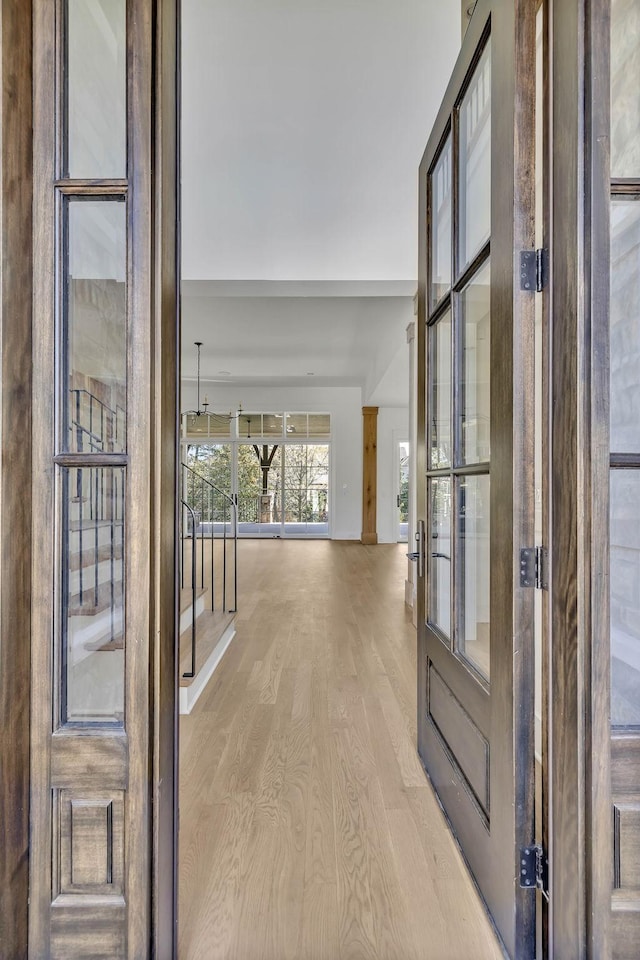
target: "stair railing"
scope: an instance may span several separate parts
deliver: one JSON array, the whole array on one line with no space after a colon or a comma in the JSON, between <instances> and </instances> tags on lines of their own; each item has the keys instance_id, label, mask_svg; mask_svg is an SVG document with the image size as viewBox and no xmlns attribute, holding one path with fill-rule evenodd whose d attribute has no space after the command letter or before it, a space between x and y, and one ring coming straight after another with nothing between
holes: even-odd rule
<instances>
[{"instance_id":1,"label":"stair railing","mask_svg":"<svg viewBox=\"0 0 640 960\"><path fill-rule=\"evenodd\" d=\"M218 486L188 465L182 463L182 499L189 503L197 516L196 535L200 542L200 584L204 588L206 543L210 544L211 568L211 608L214 612L217 606L216 591L216 577L217 567L214 554L214 545L216 540L222 540L222 609L233 614L237 609L237 506L235 498L221 490Z\"/></svg>"},{"instance_id":2,"label":"stair railing","mask_svg":"<svg viewBox=\"0 0 640 960\"><path fill-rule=\"evenodd\" d=\"M183 673L183 678L191 678L195 677L196 663L197 629L196 624L197 615L196 611L197 595L197 562L196 517L195 512L189 504L183 499L181 502L182 506L189 513L191 520L192 539L191 550L191 580L192 600L191 611L192 615L191 630L191 670ZM182 554L183 560L182 571L183 587L184 585L184 545L185 537L183 520L182 543Z\"/></svg>"},{"instance_id":3,"label":"stair railing","mask_svg":"<svg viewBox=\"0 0 640 960\"><path fill-rule=\"evenodd\" d=\"M204 590L206 571L206 557L210 556L210 582L209 586L211 610L215 612L221 598L221 608L224 612L233 613L237 611L238 585L237 568L237 547L238 537L237 502L235 497L224 492L212 482L187 464L182 463L181 490L181 503L189 512L191 527L182 520L181 539L181 587L185 588L187 541L191 538L191 572L193 600L192 645L192 669L195 670L196 621L197 583ZM222 542L221 571L216 560L216 542ZM192 677L194 673L185 673L184 677Z\"/></svg>"}]
</instances>

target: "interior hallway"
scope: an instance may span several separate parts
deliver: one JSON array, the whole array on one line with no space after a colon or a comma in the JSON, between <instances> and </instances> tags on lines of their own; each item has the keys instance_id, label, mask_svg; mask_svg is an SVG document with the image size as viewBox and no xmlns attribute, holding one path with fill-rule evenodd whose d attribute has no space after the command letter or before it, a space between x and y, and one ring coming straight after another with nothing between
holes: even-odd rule
<instances>
[{"instance_id":1,"label":"interior hallway","mask_svg":"<svg viewBox=\"0 0 640 960\"><path fill-rule=\"evenodd\" d=\"M240 594L237 636L191 716L181 718L179 960L462 960L498 960L502 953L416 755L416 636L403 600L407 545L366 547L354 542L265 540L240 542Z\"/></svg>"}]
</instances>

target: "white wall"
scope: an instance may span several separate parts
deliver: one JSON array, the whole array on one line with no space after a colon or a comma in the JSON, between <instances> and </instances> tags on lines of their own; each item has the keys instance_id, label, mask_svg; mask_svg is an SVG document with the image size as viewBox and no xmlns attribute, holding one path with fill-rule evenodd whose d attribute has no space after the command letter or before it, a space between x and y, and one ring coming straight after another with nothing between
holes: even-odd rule
<instances>
[{"instance_id":1,"label":"white wall","mask_svg":"<svg viewBox=\"0 0 640 960\"><path fill-rule=\"evenodd\" d=\"M396 475L397 465L397 445L399 440L409 440L409 421L408 408L390 407L380 407L378 414L378 430L377 449L378 459L377 496L377 520L378 542L383 543L395 543L398 539L398 512L396 501L398 482Z\"/></svg>"},{"instance_id":2,"label":"white wall","mask_svg":"<svg viewBox=\"0 0 640 960\"><path fill-rule=\"evenodd\" d=\"M362 518L362 399L360 387L321 388L263 387L229 386L203 381L201 393L206 393L216 412L237 409L239 402L246 411L329 412L332 418L330 527L332 539L360 539ZM182 409L193 409L196 401L196 386L191 380L183 383Z\"/></svg>"}]
</instances>

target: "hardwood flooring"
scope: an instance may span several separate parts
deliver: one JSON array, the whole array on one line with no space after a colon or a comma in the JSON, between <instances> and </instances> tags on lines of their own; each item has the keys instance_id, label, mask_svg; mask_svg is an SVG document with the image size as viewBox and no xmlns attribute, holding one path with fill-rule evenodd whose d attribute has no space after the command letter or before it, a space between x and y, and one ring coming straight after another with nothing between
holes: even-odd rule
<instances>
[{"instance_id":1,"label":"hardwood flooring","mask_svg":"<svg viewBox=\"0 0 640 960\"><path fill-rule=\"evenodd\" d=\"M191 960L499 960L503 955L416 754L416 635L404 603L405 545L364 546L353 542L267 540L240 543L240 596L236 637L192 714L181 719L179 959Z\"/></svg>"}]
</instances>

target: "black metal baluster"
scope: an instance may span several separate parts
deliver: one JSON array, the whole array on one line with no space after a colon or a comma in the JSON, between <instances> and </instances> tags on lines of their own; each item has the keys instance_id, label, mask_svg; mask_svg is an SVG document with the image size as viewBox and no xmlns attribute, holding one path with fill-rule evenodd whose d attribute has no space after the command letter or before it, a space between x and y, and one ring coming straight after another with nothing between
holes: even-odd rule
<instances>
[{"instance_id":1,"label":"black metal baluster","mask_svg":"<svg viewBox=\"0 0 640 960\"><path fill-rule=\"evenodd\" d=\"M195 537L195 513L186 501L182 500L183 505L191 515L193 533L192 542L192 574L191 578L192 584L192 628L191 651L191 671L188 671L183 674L183 678L192 678L195 676L196 656L196 605L197 583L196 569L197 555L197 547Z\"/></svg>"}]
</instances>

